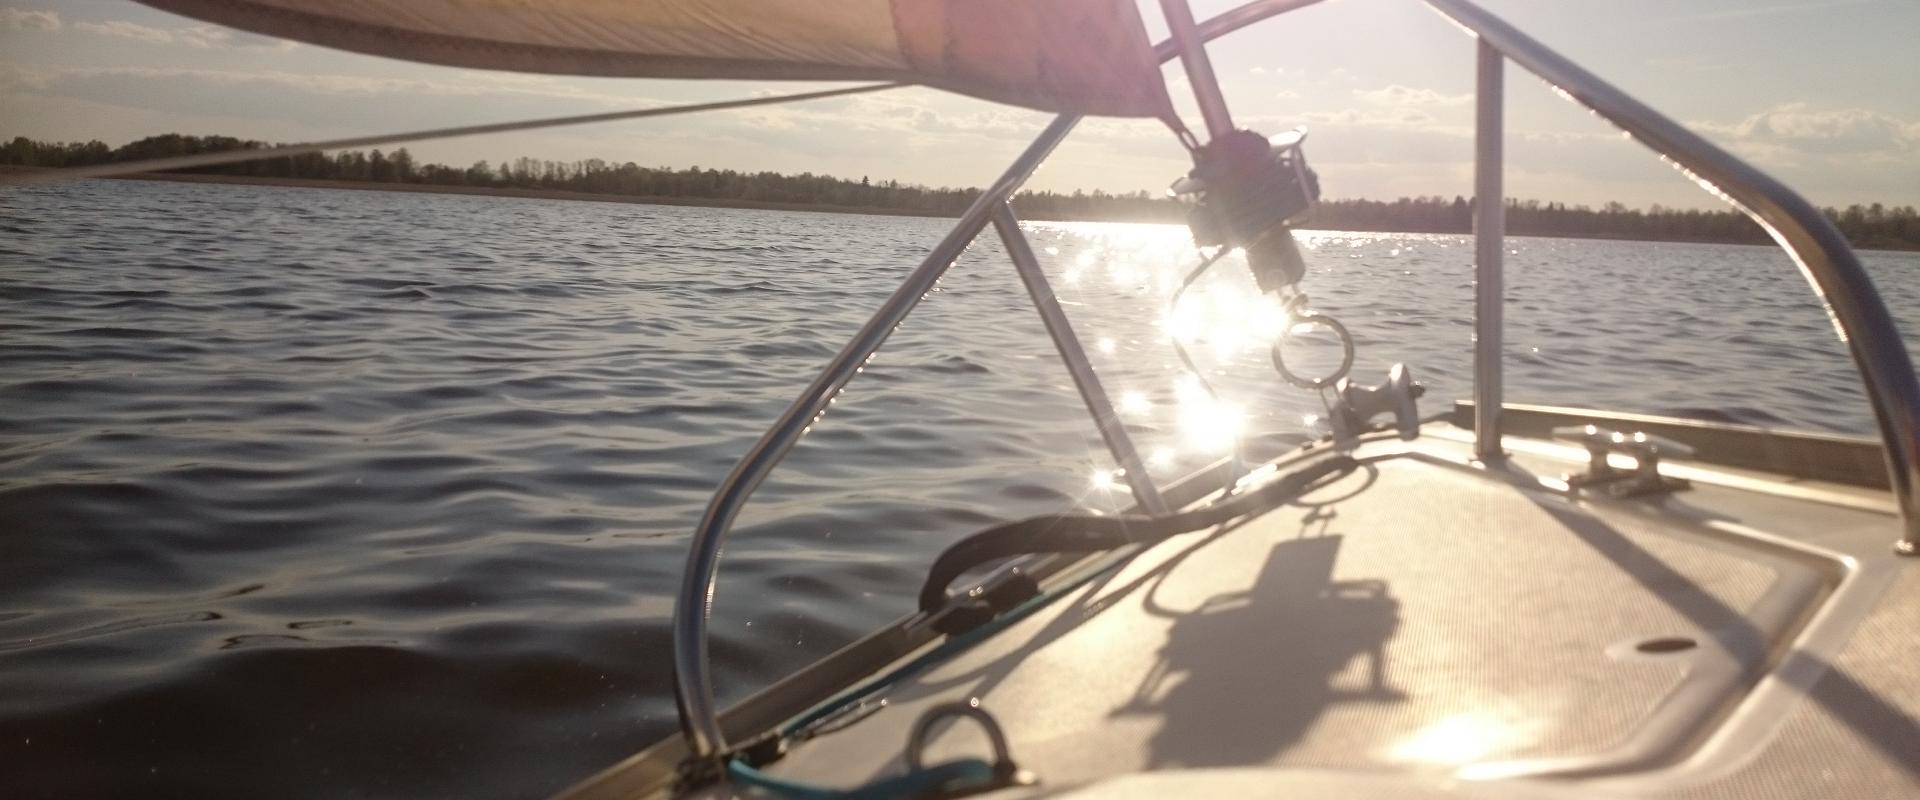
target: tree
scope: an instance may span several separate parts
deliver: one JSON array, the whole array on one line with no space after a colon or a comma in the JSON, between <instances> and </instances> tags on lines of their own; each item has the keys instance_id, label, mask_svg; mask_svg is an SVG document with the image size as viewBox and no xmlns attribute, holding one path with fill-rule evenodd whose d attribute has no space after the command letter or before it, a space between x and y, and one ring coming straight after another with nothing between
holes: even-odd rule
<instances>
[{"instance_id":1,"label":"tree","mask_svg":"<svg viewBox=\"0 0 1920 800\"><path fill-rule=\"evenodd\" d=\"M978 195L978 189L922 186L862 176L854 179L804 172L796 175L703 168L642 167L630 161L617 164L598 159L564 162L519 157L497 164L479 160L466 168L420 163L406 149L392 151L313 153L188 171L231 175L557 189L620 196L694 198L717 202L751 202L872 207L919 214L956 215ZM1746 216L1729 210L1636 209L1611 201L1599 209L1533 200L1507 200L1508 228L1512 234L1652 238L1689 241L1767 243L1770 237ZM0 143L0 163L40 167L66 167L267 146L260 142L224 136L193 136L170 133L146 137L115 148L100 142L44 142L18 136ZM1464 233L1471 231L1475 198L1400 197L1390 202L1362 199L1327 199L1319 204L1308 224L1322 229ZM1184 221L1189 206L1145 191L1117 193L1095 190L1021 192L1014 201L1025 216L1036 219L1091 219L1178 223ZM1911 205L1896 207L1876 203L1822 210L1856 246L1920 250L1920 213Z\"/></svg>"}]
</instances>

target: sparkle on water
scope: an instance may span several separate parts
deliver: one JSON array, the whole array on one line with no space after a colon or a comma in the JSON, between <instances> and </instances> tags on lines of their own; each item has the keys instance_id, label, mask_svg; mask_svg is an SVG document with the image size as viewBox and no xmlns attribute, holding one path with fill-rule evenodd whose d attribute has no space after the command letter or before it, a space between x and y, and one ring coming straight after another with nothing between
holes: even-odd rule
<instances>
[{"instance_id":1,"label":"sparkle on water","mask_svg":"<svg viewBox=\"0 0 1920 800\"><path fill-rule=\"evenodd\" d=\"M1229 375L1244 380L1271 381L1271 370L1263 367L1266 351L1294 321L1277 296L1259 292L1248 278L1242 253L1232 253L1183 293L1176 307L1169 302L1200 257L1187 231L1174 225L1035 224L1035 235L1071 242L1070 249L1051 248L1064 261L1060 277L1064 299L1114 291L1133 296L1158 317L1159 340L1147 343L1125 340L1095 323L1081 333L1093 343L1101 371L1141 366L1140 359L1166 359L1174 342L1203 359L1209 383ZM1162 469L1174 466L1182 455L1217 457L1234 451L1251 422L1245 404L1208 392L1192 374L1176 370L1170 380L1165 370L1143 383L1124 383L1114 396L1115 409L1129 425L1167 424L1134 434L1150 448L1149 466ZM1334 242L1357 248L1373 237L1344 235L1333 239L1303 233L1299 238L1308 250L1318 250ZM1091 484L1097 490L1109 490L1119 485L1103 466L1094 466ZM1095 465L1108 464L1103 453L1089 453Z\"/></svg>"},{"instance_id":2,"label":"sparkle on water","mask_svg":"<svg viewBox=\"0 0 1920 800\"><path fill-rule=\"evenodd\" d=\"M16 419L6 500L29 528L13 538L0 638L32 643L7 655L10 714L0 732L72 743L8 765L12 794L59 796L81 774L103 795L265 794L304 764L353 765L305 774L293 794L327 798L383 785L399 793L486 797L544 796L674 729L670 667L658 657L684 548L714 485L949 223L932 220L254 187L91 182L4 197L12 352L2 405ZM728 704L911 609L923 565L945 544L993 519L1048 513L1077 502L1094 514L1128 502L1127 480L1113 466L996 241L987 236L941 284L757 495L733 541L714 620L717 682ZM1760 247L1517 239L1507 317L1509 398L1851 434L1875 430L1845 347L1789 258ZM1278 380L1261 345L1276 331L1237 254L1196 282L1172 316L1167 302L1198 258L1183 228L1090 223L1025 226L1156 484L1195 471L1240 435L1253 453L1324 432L1320 399ZM1453 235L1301 232L1315 309L1343 320L1358 340L1355 380L1371 384L1401 361L1431 388L1424 409L1464 395L1471 384L1472 239ZM1513 753L1539 737L1520 714L1477 707L1382 748L1397 759L1441 764ZM1861 253L1905 331L1920 330L1920 263L1911 254ZM222 753L222 770L149 774L146 765ZM1214 394L1185 375L1170 346L1177 328ZM83 615L47 616L80 592L99 598ZM153 625L155 607L209 612ZM537 751L544 757L500 771L501 758ZM526 675L553 676L529 693Z\"/></svg>"}]
</instances>

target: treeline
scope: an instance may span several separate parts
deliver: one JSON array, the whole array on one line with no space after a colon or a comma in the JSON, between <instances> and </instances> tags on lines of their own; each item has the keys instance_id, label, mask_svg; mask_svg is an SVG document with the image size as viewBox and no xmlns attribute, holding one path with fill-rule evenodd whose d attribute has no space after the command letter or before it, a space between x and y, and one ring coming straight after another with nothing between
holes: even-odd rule
<instances>
[{"instance_id":1,"label":"treeline","mask_svg":"<svg viewBox=\"0 0 1920 800\"><path fill-rule=\"evenodd\" d=\"M181 172L263 178L332 180L563 191L632 197L829 206L944 216L960 214L979 191L820 175L689 168L646 167L597 159L563 162L522 157L461 167L419 162L403 149L320 153L185 170ZM1557 236L1764 244L1771 240L1762 229L1738 212L1651 208L1643 211L1612 202L1600 207L1508 200L1508 232L1519 235ZM18 137L0 146L0 164L46 167L68 167L261 147L266 143L221 136L166 134L111 148L101 142L49 143ZM1323 201L1311 222L1312 227L1343 230L1463 233L1471 231L1473 204L1467 198L1431 196L1387 202L1355 199ZM1040 191L1020 193L1015 202L1023 216L1031 219L1181 222L1187 212L1180 202L1143 191L1126 194ZM1856 247L1920 250L1920 214L1912 205L1893 208L1876 203L1824 210Z\"/></svg>"}]
</instances>

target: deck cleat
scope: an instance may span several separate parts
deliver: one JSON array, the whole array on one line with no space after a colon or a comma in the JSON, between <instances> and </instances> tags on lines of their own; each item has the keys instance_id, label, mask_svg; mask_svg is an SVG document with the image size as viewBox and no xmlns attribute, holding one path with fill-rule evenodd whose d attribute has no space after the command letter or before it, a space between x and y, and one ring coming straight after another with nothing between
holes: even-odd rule
<instances>
[{"instance_id":1,"label":"deck cleat","mask_svg":"<svg viewBox=\"0 0 1920 800\"><path fill-rule=\"evenodd\" d=\"M1661 475L1658 470L1660 457L1665 454L1687 459L1695 454L1693 448L1677 441L1640 432L1624 433L1589 424L1582 426L1558 428L1553 431L1554 439L1582 444L1589 453L1589 470L1584 474L1564 476L1568 486L1574 489L1597 489L1618 498L1663 494L1688 488L1691 484L1685 479ZM1608 461L1611 453L1627 454L1636 460L1636 468L1627 471L1614 466Z\"/></svg>"}]
</instances>

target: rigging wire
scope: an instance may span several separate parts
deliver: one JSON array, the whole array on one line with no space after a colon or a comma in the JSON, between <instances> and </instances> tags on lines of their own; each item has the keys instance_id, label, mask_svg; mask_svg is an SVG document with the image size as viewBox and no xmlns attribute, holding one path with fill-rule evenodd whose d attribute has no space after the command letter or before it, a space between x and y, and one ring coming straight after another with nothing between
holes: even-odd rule
<instances>
[{"instance_id":1,"label":"rigging wire","mask_svg":"<svg viewBox=\"0 0 1920 800\"><path fill-rule=\"evenodd\" d=\"M877 83L808 92L581 115L441 128L401 133L356 137L247 150L225 151L32 172L0 174L0 187L44 185L76 180L220 165L343 149L504 132L724 110L837 97L896 88L906 85L901 83Z\"/></svg>"}]
</instances>

